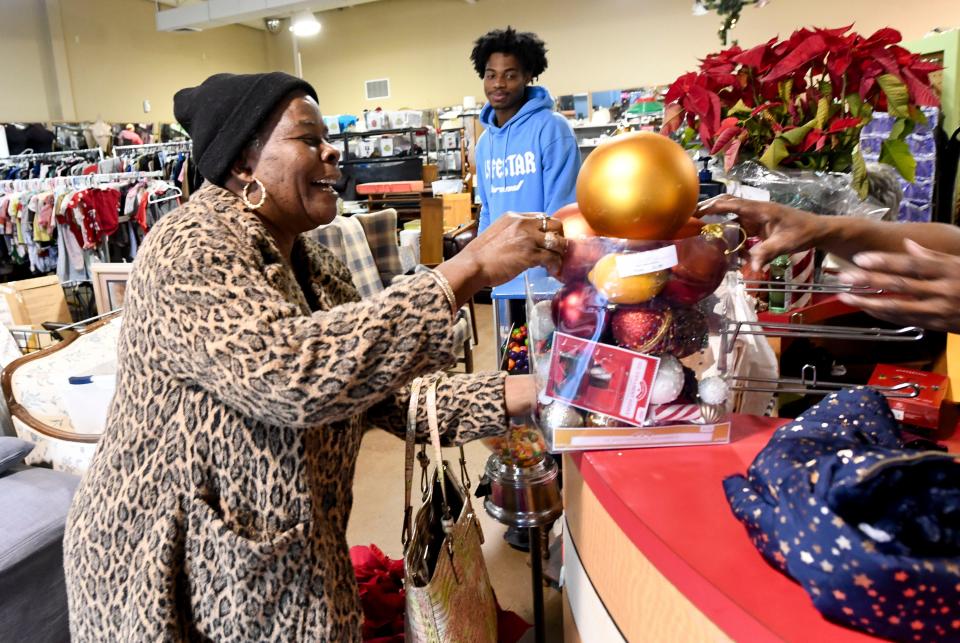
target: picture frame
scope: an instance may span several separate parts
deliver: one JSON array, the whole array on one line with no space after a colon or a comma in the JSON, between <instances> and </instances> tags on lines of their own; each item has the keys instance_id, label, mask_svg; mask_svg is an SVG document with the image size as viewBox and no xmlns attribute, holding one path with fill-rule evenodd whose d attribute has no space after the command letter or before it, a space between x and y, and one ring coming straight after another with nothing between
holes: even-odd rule
<instances>
[{"instance_id":1,"label":"picture frame","mask_svg":"<svg viewBox=\"0 0 960 643\"><path fill-rule=\"evenodd\" d=\"M91 265L91 270L97 313L101 315L123 307L126 285L133 267L133 263L95 263Z\"/></svg>"}]
</instances>

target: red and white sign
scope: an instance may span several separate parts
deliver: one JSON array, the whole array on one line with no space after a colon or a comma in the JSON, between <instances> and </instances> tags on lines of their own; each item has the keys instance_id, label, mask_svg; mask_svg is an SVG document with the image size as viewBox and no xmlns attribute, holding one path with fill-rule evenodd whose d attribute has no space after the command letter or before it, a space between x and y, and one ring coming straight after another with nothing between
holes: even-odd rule
<instances>
[{"instance_id":1,"label":"red and white sign","mask_svg":"<svg viewBox=\"0 0 960 643\"><path fill-rule=\"evenodd\" d=\"M557 332L554 337L546 394L548 397L585 410L613 417L640 427L645 420L650 402L650 394L659 364L659 358Z\"/></svg>"}]
</instances>

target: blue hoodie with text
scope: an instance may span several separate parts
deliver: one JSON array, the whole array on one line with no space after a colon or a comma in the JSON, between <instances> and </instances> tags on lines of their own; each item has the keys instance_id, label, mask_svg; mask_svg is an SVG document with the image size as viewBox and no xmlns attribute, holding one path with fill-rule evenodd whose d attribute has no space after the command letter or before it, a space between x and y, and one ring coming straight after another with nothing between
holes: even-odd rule
<instances>
[{"instance_id":1,"label":"blue hoodie with text","mask_svg":"<svg viewBox=\"0 0 960 643\"><path fill-rule=\"evenodd\" d=\"M480 120L486 129L477 143L476 153L477 185L482 205L478 229L482 231L505 212L543 212L551 214L561 207L576 200L575 189L580 163L579 150L571 126L563 116L553 111L554 102L546 88L531 85L525 89L526 100L519 112L501 127L496 125L494 109L488 104L481 110Z\"/></svg>"}]
</instances>

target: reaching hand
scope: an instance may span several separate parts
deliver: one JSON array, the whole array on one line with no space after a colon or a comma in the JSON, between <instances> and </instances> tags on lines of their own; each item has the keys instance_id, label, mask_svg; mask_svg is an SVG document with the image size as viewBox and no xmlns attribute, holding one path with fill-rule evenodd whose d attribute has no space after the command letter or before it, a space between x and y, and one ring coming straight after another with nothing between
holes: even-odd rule
<instances>
[{"instance_id":1,"label":"reaching hand","mask_svg":"<svg viewBox=\"0 0 960 643\"><path fill-rule=\"evenodd\" d=\"M559 274L566 243L562 235L562 225L560 221L530 213L506 213L463 249L476 264L486 286L494 286L507 282L528 268L545 265L552 274Z\"/></svg>"},{"instance_id":2,"label":"reaching hand","mask_svg":"<svg viewBox=\"0 0 960 643\"><path fill-rule=\"evenodd\" d=\"M904 242L906 253L867 252L854 255L853 260L857 267L841 273L840 278L844 283L884 290L885 296L841 294L841 300L881 319L902 325L911 325L933 330L960 332L960 257L930 250L907 238Z\"/></svg>"},{"instance_id":3,"label":"reaching hand","mask_svg":"<svg viewBox=\"0 0 960 643\"><path fill-rule=\"evenodd\" d=\"M806 250L815 246L823 233L823 220L817 215L772 202L754 201L727 195L721 195L700 203L696 216L732 213L737 215L740 224L749 236L759 236L763 241L750 249L751 267L757 272L778 256Z\"/></svg>"}]
</instances>

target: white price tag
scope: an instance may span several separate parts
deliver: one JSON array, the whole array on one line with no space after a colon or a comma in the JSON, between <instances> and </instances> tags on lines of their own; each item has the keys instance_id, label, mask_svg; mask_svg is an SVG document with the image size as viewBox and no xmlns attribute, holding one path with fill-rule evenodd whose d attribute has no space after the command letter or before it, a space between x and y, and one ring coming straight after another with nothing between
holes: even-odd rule
<instances>
[{"instance_id":1,"label":"white price tag","mask_svg":"<svg viewBox=\"0 0 960 643\"><path fill-rule=\"evenodd\" d=\"M903 409L891 408L892 413L896 420L903 421L905 416L905 413Z\"/></svg>"},{"instance_id":2,"label":"white price tag","mask_svg":"<svg viewBox=\"0 0 960 643\"><path fill-rule=\"evenodd\" d=\"M676 247L672 245L649 251L616 255L616 261L617 271L620 278L624 278L656 272L674 267L678 262Z\"/></svg>"}]
</instances>

